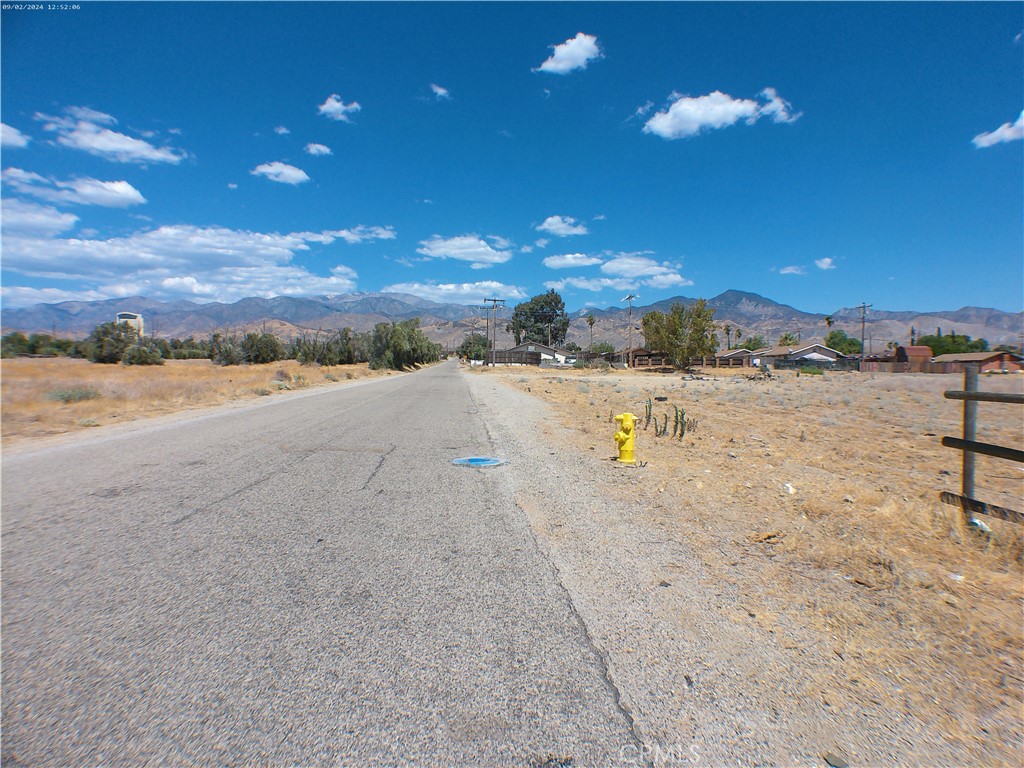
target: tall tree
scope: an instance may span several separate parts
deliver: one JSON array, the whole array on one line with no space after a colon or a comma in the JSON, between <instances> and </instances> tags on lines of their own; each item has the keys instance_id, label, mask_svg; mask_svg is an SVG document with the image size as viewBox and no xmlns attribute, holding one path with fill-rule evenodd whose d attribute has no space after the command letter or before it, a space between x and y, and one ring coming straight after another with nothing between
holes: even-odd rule
<instances>
[{"instance_id":1,"label":"tall tree","mask_svg":"<svg viewBox=\"0 0 1024 768\"><path fill-rule=\"evenodd\" d=\"M696 357L712 355L717 351L718 345L713 318L715 310L704 299L700 299L688 307L678 302L672 305L668 313L652 312L645 314L641 321L644 337L649 347L653 350L665 352L677 367L686 367L691 357Z\"/></svg>"},{"instance_id":2,"label":"tall tree","mask_svg":"<svg viewBox=\"0 0 1024 768\"><path fill-rule=\"evenodd\" d=\"M455 351L458 356L473 360L484 360L491 345L485 335L473 332L468 335Z\"/></svg>"},{"instance_id":3,"label":"tall tree","mask_svg":"<svg viewBox=\"0 0 1024 768\"><path fill-rule=\"evenodd\" d=\"M778 341L780 346L790 346L794 345L798 343L798 339L797 335L791 332L787 332L781 335Z\"/></svg>"},{"instance_id":4,"label":"tall tree","mask_svg":"<svg viewBox=\"0 0 1024 768\"><path fill-rule=\"evenodd\" d=\"M534 296L528 301L515 306L511 320L506 327L506 331L513 334L516 345L526 342L556 346L563 344L568 330L570 319L566 313L563 298L553 289L545 293Z\"/></svg>"},{"instance_id":5,"label":"tall tree","mask_svg":"<svg viewBox=\"0 0 1024 768\"><path fill-rule=\"evenodd\" d=\"M843 330L834 330L829 333L825 340L825 346L835 350L845 355L853 355L860 354L862 350L862 345L860 339L850 338Z\"/></svg>"}]
</instances>

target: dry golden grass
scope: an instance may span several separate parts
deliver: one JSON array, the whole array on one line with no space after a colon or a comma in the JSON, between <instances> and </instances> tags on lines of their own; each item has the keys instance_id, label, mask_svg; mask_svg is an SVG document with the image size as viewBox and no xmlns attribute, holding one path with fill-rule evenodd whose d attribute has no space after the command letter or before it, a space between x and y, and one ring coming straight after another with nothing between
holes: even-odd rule
<instances>
[{"instance_id":1,"label":"dry golden grass","mask_svg":"<svg viewBox=\"0 0 1024 768\"><path fill-rule=\"evenodd\" d=\"M287 391L274 378L280 370L291 380L284 383L292 390L385 373L370 371L366 365L355 365L317 368L300 366L294 359L271 364L222 367L205 360L172 360L161 366L130 366L93 364L85 360L62 358L39 359L15 358L0 362L0 394L2 398L2 439L5 446L35 438L115 424ZM98 397L66 403L54 398L69 390L94 390Z\"/></svg>"},{"instance_id":2,"label":"dry golden grass","mask_svg":"<svg viewBox=\"0 0 1024 768\"><path fill-rule=\"evenodd\" d=\"M967 528L959 510L938 502L939 491L960 492L961 453L940 445L941 435L960 435L962 403L943 399L942 390L962 388L962 376L837 373L813 376L784 373L774 382L752 382L740 371L705 372L703 379L620 371L602 373L496 369L477 373L498 376L551 402L571 436L573 449L614 456L612 414L630 410L640 417L636 458L648 465L622 474L606 488L649 520L654 535L663 530L693 544L710 573L743 587L748 609L767 630L801 626L819 633L843 662L836 673L804 681L805 690L835 712L850 705L880 706L940 724L945 735L990 760L993 754L1015 755L1024 731L1024 526L986 518L991 537ZM1020 510L1024 501L1024 475L1021 465L978 456L976 498ZM1018 448L1024 443L1021 406L979 404L979 440ZM668 400L653 403L654 414L673 428L675 404L698 424L680 441L642 429L647 399L662 396ZM981 389L1021 392L1024 377L982 377Z\"/></svg>"}]
</instances>

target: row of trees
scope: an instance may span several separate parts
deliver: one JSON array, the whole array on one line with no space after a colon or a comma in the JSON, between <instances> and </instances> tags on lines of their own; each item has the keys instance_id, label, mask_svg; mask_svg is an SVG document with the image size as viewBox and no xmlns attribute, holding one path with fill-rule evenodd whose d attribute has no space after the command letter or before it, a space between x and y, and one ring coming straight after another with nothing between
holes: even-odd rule
<instances>
[{"instance_id":1,"label":"row of trees","mask_svg":"<svg viewBox=\"0 0 1024 768\"><path fill-rule=\"evenodd\" d=\"M7 358L22 354L60 355L84 358L96 363L135 365L162 365L166 359L208 359L219 365L262 364L295 358L300 364L330 366L342 364L365 363L376 369L402 369L439 360L445 354L441 345L431 342L419 327L419 318L403 321L378 323L371 332L357 333L348 328L332 333L315 332L301 335L286 344L270 332L248 333L242 336L214 333L205 340L140 337L135 328L127 323L105 323L97 326L85 340L58 339L42 334L25 335L18 332L8 334L2 338L2 355Z\"/></svg>"}]
</instances>

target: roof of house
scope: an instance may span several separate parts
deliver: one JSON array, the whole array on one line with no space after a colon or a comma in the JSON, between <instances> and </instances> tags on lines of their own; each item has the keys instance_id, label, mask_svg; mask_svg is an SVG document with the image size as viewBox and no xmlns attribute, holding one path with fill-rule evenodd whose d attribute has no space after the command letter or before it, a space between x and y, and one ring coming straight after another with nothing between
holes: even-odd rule
<instances>
[{"instance_id":1,"label":"roof of house","mask_svg":"<svg viewBox=\"0 0 1024 768\"><path fill-rule=\"evenodd\" d=\"M566 350L556 348L534 342L525 342L503 351L509 352L530 351L542 352L553 355L570 356L575 354Z\"/></svg>"},{"instance_id":2,"label":"roof of house","mask_svg":"<svg viewBox=\"0 0 1024 768\"><path fill-rule=\"evenodd\" d=\"M820 343L812 343L801 347L787 346L780 346L756 351L754 354L763 357L785 357L798 354L814 348L818 348L835 353L839 357L844 357L843 354Z\"/></svg>"},{"instance_id":3,"label":"roof of house","mask_svg":"<svg viewBox=\"0 0 1024 768\"><path fill-rule=\"evenodd\" d=\"M1004 354L1008 354L1015 359L1020 360L1021 356L1010 353L992 351L985 352L963 353L949 353L938 356L934 358L934 362L940 363L971 362L982 362L999 357Z\"/></svg>"},{"instance_id":4,"label":"roof of house","mask_svg":"<svg viewBox=\"0 0 1024 768\"><path fill-rule=\"evenodd\" d=\"M753 351L743 348L736 348L727 351L717 356L720 357L741 357L753 354Z\"/></svg>"}]
</instances>

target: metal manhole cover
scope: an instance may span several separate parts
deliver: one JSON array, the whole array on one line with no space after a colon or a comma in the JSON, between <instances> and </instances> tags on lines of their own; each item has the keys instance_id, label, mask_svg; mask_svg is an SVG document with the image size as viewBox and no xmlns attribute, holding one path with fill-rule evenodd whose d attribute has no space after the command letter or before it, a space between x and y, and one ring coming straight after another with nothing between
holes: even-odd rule
<instances>
[{"instance_id":1,"label":"metal manhole cover","mask_svg":"<svg viewBox=\"0 0 1024 768\"><path fill-rule=\"evenodd\" d=\"M463 466L484 467L496 466L505 463L502 459L490 457L465 457L453 459L451 463L455 465Z\"/></svg>"}]
</instances>

